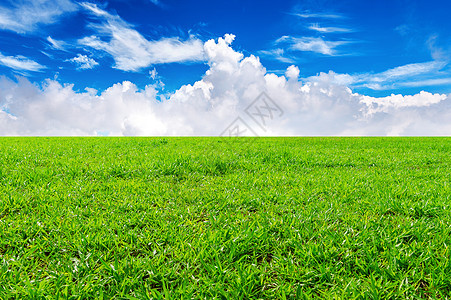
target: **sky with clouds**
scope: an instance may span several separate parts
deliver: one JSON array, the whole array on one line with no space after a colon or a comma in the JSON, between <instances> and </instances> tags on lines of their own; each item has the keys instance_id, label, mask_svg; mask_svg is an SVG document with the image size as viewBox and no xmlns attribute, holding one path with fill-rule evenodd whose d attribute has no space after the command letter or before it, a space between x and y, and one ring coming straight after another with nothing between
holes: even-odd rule
<instances>
[{"instance_id":1,"label":"sky with clouds","mask_svg":"<svg viewBox=\"0 0 451 300\"><path fill-rule=\"evenodd\" d=\"M43 0L26 1L0 0L0 135L309 135L451 135L451 20L449 16L451 2L443 0L403 0L359 1L355 0L239 1L112 0L107 1Z\"/></svg>"}]
</instances>

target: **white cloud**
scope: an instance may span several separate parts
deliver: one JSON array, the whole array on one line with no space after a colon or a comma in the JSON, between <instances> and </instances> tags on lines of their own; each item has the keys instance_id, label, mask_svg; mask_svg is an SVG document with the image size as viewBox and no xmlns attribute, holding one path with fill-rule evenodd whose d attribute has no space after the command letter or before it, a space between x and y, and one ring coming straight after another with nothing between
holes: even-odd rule
<instances>
[{"instance_id":1,"label":"white cloud","mask_svg":"<svg viewBox=\"0 0 451 300\"><path fill-rule=\"evenodd\" d=\"M190 62L203 61L203 43L199 39L192 37L186 40L181 40L177 37L163 38L159 40L152 41L148 40L117 15L113 15L101 9L94 4L87 3L80 4L88 11L99 18L101 24L92 24L91 27L96 31L96 35L89 36L79 40L79 44L110 54L115 60L115 68L126 71L137 71L145 67L156 64L179 62Z\"/></svg>"},{"instance_id":2,"label":"white cloud","mask_svg":"<svg viewBox=\"0 0 451 300\"><path fill-rule=\"evenodd\" d=\"M411 29L407 24L403 24L401 25L400 25L395 28L394 27L394 31L398 32L401 36L406 36L409 32Z\"/></svg>"},{"instance_id":3,"label":"white cloud","mask_svg":"<svg viewBox=\"0 0 451 300\"><path fill-rule=\"evenodd\" d=\"M79 69L92 69L99 64L95 60L91 58L90 58L86 55L79 54L74 58L67 60L77 65Z\"/></svg>"},{"instance_id":4,"label":"white cloud","mask_svg":"<svg viewBox=\"0 0 451 300\"><path fill-rule=\"evenodd\" d=\"M247 57L231 48L234 35L228 35L223 38L208 41L203 45L209 69L199 81L183 86L171 95L160 94L156 85L149 85L142 89L127 81L116 84L100 93L90 90L76 93L72 85L63 85L53 80L48 80L43 84L37 86L22 78L15 82L5 78L0 78L0 135L93 135L107 133L115 135L219 135L239 116L260 135L451 135L451 96L422 92L413 96L393 95L382 98L369 97L352 92L348 85L351 76L331 72L321 74L307 83L299 80L299 68L291 65L286 71L286 77L268 73L258 58L252 55ZM266 92L283 112L268 120L266 131L244 112L262 92Z\"/></svg>"},{"instance_id":5,"label":"white cloud","mask_svg":"<svg viewBox=\"0 0 451 300\"><path fill-rule=\"evenodd\" d=\"M422 63L414 63L396 67L383 72L372 76L371 81L376 82L385 82L389 80L396 80L408 76L414 76L440 70L442 68L447 64L446 62L434 61Z\"/></svg>"},{"instance_id":6,"label":"white cloud","mask_svg":"<svg viewBox=\"0 0 451 300\"><path fill-rule=\"evenodd\" d=\"M68 46L68 43L64 41L58 40L53 39L53 38L49 36L48 35L47 40L52 48L58 50L62 51L66 51Z\"/></svg>"},{"instance_id":7,"label":"white cloud","mask_svg":"<svg viewBox=\"0 0 451 300\"><path fill-rule=\"evenodd\" d=\"M285 76L290 79L293 79L297 81L299 77L300 71L298 67L294 65L292 65L288 67L285 73Z\"/></svg>"},{"instance_id":8,"label":"white cloud","mask_svg":"<svg viewBox=\"0 0 451 300\"><path fill-rule=\"evenodd\" d=\"M434 86L447 85L451 85L451 77L447 77L449 78L443 78L429 79L414 81L406 82L402 82L401 81L400 86L409 87L415 87Z\"/></svg>"},{"instance_id":9,"label":"white cloud","mask_svg":"<svg viewBox=\"0 0 451 300\"><path fill-rule=\"evenodd\" d=\"M429 62L417 63L413 63L400 66L378 73L366 73L350 75L342 74L342 76L347 76L348 79L347 84L357 87L366 87L375 90L383 90L394 89L402 87L414 87L423 86L442 85L449 84L450 80L450 73L442 70L449 65L447 61L440 61L434 60ZM308 79L310 80L314 80L314 76Z\"/></svg>"},{"instance_id":10,"label":"white cloud","mask_svg":"<svg viewBox=\"0 0 451 300\"><path fill-rule=\"evenodd\" d=\"M149 71L149 75L151 79L155 80L157 78L158 74L158 73L155 67L153 69Z\"/></svg>"},{"instance_id":11,"label":"white cloud","mask_svg":"<svg viewBox=\"0 0 451 300\"><path fill-rule=\"evenodd\" d=\"M23 1L5 1L10 2L0 5L0 29L13 31L19 33L27 33L35 31L40 24L51 24L57 22L61 16L67 13L73 12L77 10L77 5L68 0L27 0Z\"/></svg>"},{"instance_id":12,"label":"white cloud","mask_svg":"<svg viewBox=\"0 0 451 300\"><path fill-rule=\"evenodd\" d=\"M334 19L341 19L345 18L345 16L341 14L335 13L316 13L308 12L305 12L301 13L294 13L294 15L295 15L302 18L315 18Z\"/></svg>"},{"instance_id":13,"label":"white cloud","mask_svg":"<svg viewBox=\"0 0 451 300\"><path fill-rule=\"evenodd\" d=\"M352 30L348 29L349 28L335 27L322 27L318 25L320 24L312 24L308 27L311 31L312 30L322 33L345 33L352 32Z\"/></svg>"},{"instance_id":14,"label":"white cloud","mask_svg":"<svg viewBox=\"0 0 451 300\"><path fill-rule=\"evenodd\" d=\"M408 107L426 107L434 105L439 103L447 98L447 96L442 94L433 94L423 91L418 94L412 95L397 95L393 94L390 96L385 97L377 98L366 96L362 96L361 101L369 106L368 113L373 114L379 112L387 112L391 109L396 109Z\"/></svg>"},{"instance_id":15,"label":"white cloud","mask_svg":"<svg viewBox=\"0 0 451 300\"><path fill-rule=\"evenodd\" d=\"M40 71L45 68L45 67L34 61L27 58L23 56L4 56L4 55L0 53L0 64L18 71L33 71L35 72Z\"/></svg>"},{"instance_id":16,"label":"white cloud","mask_svg":"<svg viewBox=\"0 0 451 300\"><path fill-rule=\"evenodd\" d=\"M336 47L350 43L345 41L329 41L325 40L320 37L299 37L283 36L276 41L276 44L283 43L288 43L291 50L306 51L314 52L330 56L337 55Z\"/></svg>"},{"instance_id":17,"label":"white cloud","mask_svg":"<svg viewBox=\"0 0 451 300\"><path fill-rule=\"evenodd\" d=\"M262 50L258 51L258 55L262 56L263 57L267 57L286 63L294 63L295 61L293 58L289 57L285 54L285 50L281 48L275 48L277 49L267 50Z\"/></svg>"}]
</instances>

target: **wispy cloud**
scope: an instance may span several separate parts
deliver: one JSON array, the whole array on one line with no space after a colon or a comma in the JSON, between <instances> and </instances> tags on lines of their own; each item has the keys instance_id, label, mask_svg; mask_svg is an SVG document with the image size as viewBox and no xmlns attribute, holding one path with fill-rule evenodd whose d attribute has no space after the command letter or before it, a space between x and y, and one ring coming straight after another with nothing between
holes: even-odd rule
<instances>
[{"instance_id":1,"label":"wispy cloud","mask_svg":"<svg viewBox=\"0 0 451 300\"><path fill-rule=\"evenodd\" d=\"M450 77L446 78L442 78L430 79L415 81L399 83L403 86L408 87L416 87L431 86L450 85L451 85L451 74L449 74Z\"/></svg>"},{"instance_id":2,"label":"wispy cloud","mask_svg":"<svg viewBox=\"0 0 451 300\"><path fill-rule=\"evenodd\" d=\"M38 63L23 56L6 56L1 53L0 54L0 64L15 70L18 71L31 71L36 72L40 71L45 68L45 67Z\"/></svg>"},{"instance_id":3,"label":"wispy cloud","mask_svg":"<svg viewBox=\"0 0 451 300\"><path fill-rule=\"evenodd\" d=\"M352 30L347 28L337 27L324 27L318 26L320 25L316 23L314 24L310 24L310 26L308 26L308 29L322 33L347 33L352 32Z\"/></svg>"},{"instance_id":4,"label":"wispy cloud","mask_svg":"<svg viewBox=\"0 0 451 300\"><path fill-rule=\"evenodd\" d=\"M92 69L98 65L98 62L91 58L90 58L86 55L78 54L77 56L71 59L67 60L68 61L73 63L77 65L78 67L78 69L84 69L82 70L88 69Z\"/></svg>"},{"instance_id":5,"label":"wispy cloud","mask_svg":"<svg viewBox=\"0 0 451 300\"><path fill-rule=\"evenodd\" d=\"M345 41L327 41L320 37L300 37L284 36L276 40L276 44L287 43L289 44L289 50L306 51L313 52L325 55L332 56L339 55L335 48L339 46L344 45L351 42Z\"/></svg>"},{"instance_id":6,"label":"wispy cloud","mask_svg":"<svg viewBox=\"0 0 451 300\"><path fill-rule=\"evenodd\" d=\"M7 3L0 5L0 29L13 31L21 34L33 32L37 29L39 24L49 24L57 22L61 16L67 13L73 12L77 10L78 6L69 0L45 0L35 1L30 0L26 1L6 1Z\"/></svg>"},{"instance_id":7,"label":"wispy cloud","mask_svg":"<svg viewBox=\"0 0 451 300\"><path fill-rule=\"evenodd\" d=\"M48 35L47 40L51 48L62 51L67 51L67 47L70 45L66 42L61 40L56 40L49 36Z\"/></svg>"},{"instance_id":8,"label":"wispy cloud","mask_svg":"<svg viewBox=\"0 0 451 300\"><path fill-rule=\"evenodd\" d=\"M354 76L355 84L357 86L363 86L375 90L383 90L394 89L402 87L412 87L426 85L439 85L448 84L444 77L451 77L451 74L442 73L441 70L449 64L445 61L430 61L428 62L408 64L400 66L375 74L368 73Z\"/></svg>"},{"instance_id":9,"label":"wispy cloud","mask_svg":"<svg viewBox=\"0 0 451 300\"><path fill-rule=\"evenodd\" d=\"M181 63L186 62L204 61L203 42L195 37L191 37L185 41L177 37L162 38L158 40L148 40L143 36L129 24L116 15L111 14L101 9L95 4L85 2L81 4L84 9L97 17L100 22L89 26L96 31L96 35L86 37L79 40L78 43L109 54L115 59L115 68L126 71L136 71L154 64L170 63L177 62Z\"/></svg>"},{"instance_id":10,"label":"wispy cloud","mask_svg":"<svg viewBox=\"0 0 451 300\"><path fill-rule=\"evenodd\" d=\"M287 56L285 53L284 49L278 48L274 49L268 50L261 50L257 52L258 55L262 57L265 57L277 60L281 62L288 63L293 63L296 61L292 58Z\"/></svg>"},{"instance_id":11,"label":"wispy cloud","mask_svg":"<svg viewBox=\"0 0 451 300\"><path fill-rule=\"evenodd\" d=\"M308 12L297 13L293 13L293 15L303 18L313 18L332 19L344 19L345 17L344 15L336 13L316 13L310 12L306 11Z\"/></svg>"},{"instance_id":12,"label":"wispy cloud","mask_svg":"<svg viewBox=\"0 0 451 300\"><path fill-rule=\"evenodd\" d=\"M394 31L398 32L401 36L406 36L409 32L411 30L409 26L407 24L404 24L400 25L395 28L394 27Z\"/></svg>"},{"instance_id":13,"label":"wispy cloud","mask_svg":"<svg viewBox=\"0 0 451 300\"><path fill-rule=\"evenodd\" d=\"M451 84L451 73L443 70L449 65L447 61L438 61L434 60L432 61L417 63L412 63L392 68L382 72L376 73L344 74L336 74L332 72L335 83L348 85L352 87L362 88L368 88L374 90L384 90L397 89L405 87L410 87L433 86ZM313 76L305 79L309 81L315 81L322 77L320 76Z\"/></svg>"},{"instance_id":14,"label":"wispy cloud","mask_svg":"<svg viewBox=\"0 0 451 300\"><path fill-rule=\"evenodd\" d=\"M296 51L311 52L329 56L349 55L349 53L345 53L337 49L341 46L357 42L354 40L340 38L326 39L323 35L330 33L349 33L354 31L346 27L330 26L320 26L319 23L311 23L306 25L305 25L308 29L321 34L321 36L298 36L286 35L281 37L274 42L274 49L259 51L258 54L267 57L284 62L292 63L296 61L294 53ZM291 15L297 16L302 18L345 19L344 15L337 13L329 13L305 11L300 13L291 13ZM337 23L335 20L321 20L321 22L331 23Z\"/></svg>"},{"instance_id":15,"label":"wispy cloud","mask_svg":"<svg viewBox=\"0 0 451 300\"><path fill-rule=\"evenodd\" d=\"M416 63L408 64L400 66L387 70L383 72L368 76L372 82L382 82L398 80L403 78L415 76L423 74L427 74L429 73L438 71L447 65L447 63L442 61L428 61L430 62Z\"/></svg>"}]
</instances>

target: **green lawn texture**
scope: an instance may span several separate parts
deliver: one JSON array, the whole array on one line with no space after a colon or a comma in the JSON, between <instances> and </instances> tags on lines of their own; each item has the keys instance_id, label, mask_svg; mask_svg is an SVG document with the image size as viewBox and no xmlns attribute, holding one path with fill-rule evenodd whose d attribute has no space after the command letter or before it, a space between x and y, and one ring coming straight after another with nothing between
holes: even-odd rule
<instances>
[{"instance_id":1,"label":"green lawn texture","mask_svg":"<svg viewBox=\"0 0 451 300\"><path fill-rule=\"evenodd\" d=\"M451 242L450 188L451 138L79 138L43 138L0 138L0 299L306 299L315 298L338 299L448 299L451 294L450 246Z\"/></svg>"}]
</instances>

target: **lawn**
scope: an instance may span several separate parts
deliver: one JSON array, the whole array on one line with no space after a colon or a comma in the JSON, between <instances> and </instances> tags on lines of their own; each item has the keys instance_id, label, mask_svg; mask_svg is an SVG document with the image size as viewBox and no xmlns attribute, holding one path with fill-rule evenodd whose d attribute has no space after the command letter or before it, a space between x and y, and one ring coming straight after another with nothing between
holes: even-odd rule
<instances>
[{"instance_id":1,"label":"lawn","mask_svg":"<svg viewBox=\"0 0 451 300\"><path fill-rule=\"evenodd\" d=\"M104 138L0 138L0 299L164 299L279 299L340 298L344 299L427 298L449 298L451 294L451 265L450 261L451 227L451 175L451 138Z\"/></svg>"}]
</instances>

